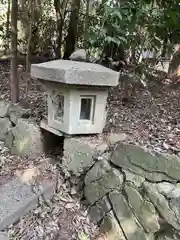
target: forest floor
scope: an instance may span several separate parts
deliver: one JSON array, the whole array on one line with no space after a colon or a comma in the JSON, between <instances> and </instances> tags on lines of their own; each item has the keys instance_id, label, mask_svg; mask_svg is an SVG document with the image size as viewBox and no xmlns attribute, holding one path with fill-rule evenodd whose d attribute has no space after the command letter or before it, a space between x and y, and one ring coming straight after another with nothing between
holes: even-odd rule
<instances>
[{"instance_id":1,"label":"forest floor","mask_svg":"<svg viewBox=\"0 0 180 240\"><path fill-rule=\"evenodd\" d=\"M110 90L108 102L109 109L105 131L107 132L126 133L129 141L142 145L160 152L172 154L176 156L180 156L180 86L171 87L160 82L156 82L153 88L149 89L149 93L144 89L137 89L136 94L129 102L123 104L122 99L123 94L122 90L119 86ZM27 216L14 226L9 229L12 239L59 239L63 240L70 239L76 239L83 240L94 239L98 229L88 219L86 209L80 206L79 199L70 197L69 193L69 187L66 183L62 183L64 189L61 195L55 196L54 199L47 204L43 204L33 213L29 216ZM24 106L32 110L32 117L39 121L41 117L46 111L46 93L40 83L35 80L30 80L28 86L28 90L26 94L26 82L24 78L20 78L21 102ZM1 184L19 171L24 169L31 168L41 162L46 160L46 156L42 156L34 161L10 155L7 149L0 144L0 172L0 184ZM0 100L7 100L10 96L10 72L8 64L0 64ZM56 165L51 165L48 163L43 171L53 174L57 174L58 168Z\"/></svg>"}]
</instances>

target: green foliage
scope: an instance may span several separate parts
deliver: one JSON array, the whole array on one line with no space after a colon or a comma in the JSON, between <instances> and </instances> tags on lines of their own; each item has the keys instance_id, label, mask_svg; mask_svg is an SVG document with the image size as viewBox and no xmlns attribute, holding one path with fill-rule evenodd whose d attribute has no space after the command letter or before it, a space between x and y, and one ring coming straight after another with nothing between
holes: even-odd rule
<instances>
[{"instance_id":1,"label":"green foliage","mask_svg":"<svg viewBox=\"0 0 180 240\"><path fill-rule=\"evenodd\" d=\"M105 56L113 61L121 60L121 58L129 57L130 62L137 64L141 63L141 55L143 51L148 51L155 52L157 57L163 51L171 50L173 44L180 42L180 5L179 0L162 0L158 1L150 0L116 0L112 1L108 0L93 0L89 1L90 5L87 12L87 1L81 1L77 37L77 46L81 47L85 45L91 53L98 55L101 59ZM62 50L67 33L71 10L71 6L69 1L61 0L59 6L61 6L60 13L65 13L65 17L63 21L62 33L59 33L57 29L57 18L54 4L54 0L43 1L35 0L37 6L36 8L35 19L33 23L32 46L32 53L39 53L44 51L48 45L53 45L59 34L61 34L62 40ZM31 13L30 6L31 0L19 0L19 28L18 43L20 48L25 54L28 38L28 26L30 22L30 17ZM8 36L6 35L7 8L8 0L1 0L0 29L0 43L2 47ZM85 20L88 13L88 28L85 29L87 25ZM88 34L84 34L88 29ZM83 44L86 40L87 44Z\"/></svg>"},{"instance_id":2,"label":"green foliage","mask_svg":"<svg viewBox=\"0 0 180 240\"><path fill-rule=\"evenodd\" d=\"M89 47L98 49L100 56L108 46L112 54L107 55L112 58L117 55L114 52L114 48L118 49L121 45L131 58L132 62L137 63L140 61L140 57L143 51L153 51L156 53L161 52L165 44L167 48L180 40L180 6L179 1L172 1L164 2L162 1L157 4L152 0L120 1L109 3L109 1L105 0L102 4L96 5L94 16L91 16L91 22L89 30Z\"/></svg>"}]
</instances>

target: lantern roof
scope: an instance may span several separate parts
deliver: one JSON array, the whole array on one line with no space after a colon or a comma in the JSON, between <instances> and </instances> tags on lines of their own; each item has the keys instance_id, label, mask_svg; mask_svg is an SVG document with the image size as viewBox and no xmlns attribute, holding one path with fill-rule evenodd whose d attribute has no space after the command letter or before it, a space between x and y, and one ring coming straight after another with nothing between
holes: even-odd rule
<instances>
[{"instance_id":1,"label":"lantern roof","mask_svg":"<svg viewBox=\"0 0 180 240\"><path fill-rule=\"evenodd\" d=\"M82 85L101 86L105 86L109 87L112 86L116 86L118 85L119 77L119 73L108 68L97 64L84 62L79 62L68 60L55 60L47 62L38 64L32 64L31 67L31 77L37 78L42 80L47 81L57 82L65 84Z\"/></svg>"}]
</instances>

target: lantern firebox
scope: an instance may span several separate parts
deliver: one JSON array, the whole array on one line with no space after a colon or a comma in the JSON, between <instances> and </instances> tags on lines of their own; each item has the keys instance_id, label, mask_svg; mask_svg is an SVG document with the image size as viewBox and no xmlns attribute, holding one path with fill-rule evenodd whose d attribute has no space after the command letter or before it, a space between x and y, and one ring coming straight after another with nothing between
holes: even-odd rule
<instances>
[{"instance_id":1,"label":"lantern firebox","mask_svg":"<svg viewBox=\"0 0 180 240\"><path fill-rule=\"evenodd\" d=\"M106 116L106 104L109 87L118 85L119 74L112 70L96 64L63 60L57 60L38 64L32 64L31 69L31 76L38 79L46 87L48 95L48 126L67 134L90 134L101 133L105 124Z\"/></svg>"}]
</instances>

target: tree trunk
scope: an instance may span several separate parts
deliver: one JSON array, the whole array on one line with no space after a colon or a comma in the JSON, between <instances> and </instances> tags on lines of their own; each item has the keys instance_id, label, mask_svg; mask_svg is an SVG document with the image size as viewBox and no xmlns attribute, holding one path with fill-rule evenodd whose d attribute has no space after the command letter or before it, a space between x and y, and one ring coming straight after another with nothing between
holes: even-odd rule
<instances>
[{"instance_id":1,"label":"tree trunk","mask_svg":"<svg viewBox=\"0 0 180 240\"><path fill-rule=\"evenodd\" d=\"M62 36L64 34L62 34L64 22L65 17L66 13L67 4L68 2L67 0L63 0L61 4L59 0L54 0L54 6L56 13L56 18L57 32L56 47L55 51L56 55L56 58L61 58L61 52Z\"/></svg>"},{"instance_id":2,"label":"tree trunk","mask_svg":"<svg viewBox=\"0 0 180 240\"><path fill-rule=\"evenodd\" d=\"M61 11L60 8L60 4L59 0L54 0L54 6L56 13L56 21L57 33L56 46L55 50L56 58L61 58L61 50L60 52L61 48L62 34L62 30L63 26L60 12Z\"/></svg>"},{"instance_id":3,"label":"tree trunk","mask_svg":"<svg viewBox=\"0 0 180 240\"><path fill-rule=\"evenodd\" d=\"M6 27L6 36L7 40L6 47L6 53L9 49L10 35L9 27L10 25L10 0L8 0L8 8L7 12Z\"/></svg>"},{"instance_id":4,"label":"tree trunk","mask_svg":"<svg viewBox=\"0 0 180 240\"><path fill-rule=\"evenodd\" d=\"M17 68L18 68L17 49L17 26L18 8L18 0L12 0L11 15L11 100L13 103L17 103L19 100L19 82Z\"/></svg>"},{"instance_id":5,"label":"tree trunk","mask_svg":"<svg viewBox=\"0 0 180 240\"><path fill-rule=\"evenodd\" d=\"M86 11L85 22L84 37L84 46L86 50L87 47L88 33L89 14L90 2L90 0L86 0Z\"/></svg>"},{"instance_id":6,"label":"tree trunk","mask_svg":"<svg viewBox=\"0 0 180 240\"><path fill-rule=\"evenodd\" d=\"M29 73L30 71L30 62L31 52L31 48L32 32L32 27L34 20L35 3L35 1L33 0L31 0L30 9L30 17L29 21L28 36L27 48L26 63L26 72Z\"/></svg>"},{"instance_id":7,"label":"tree trunk","mask_svg":"<svg viewBox=\"0 0 180 240\"><path fill-rule=\"evenodd\" d=\"M180 74L179 76L180 62L180 45L178 45L176 50L173 55L169 65L168 74L170 78L172 78L176 79L178 77L179 79Z\"/></svg>"},{"instance_id":8,"label":"tree trunk","mask_svg":"<svg viewBox=\"0 0 180 240\"><path fill-rule=\"evenodd\" d=\"M72 54L75 49L75 46L77 34L78 18L80 6L80 0L72 0L71 12L69 24L67 37L66 38L65 48L64 59L69 59L70 55Z\"/></svg>"}]
</instances>

